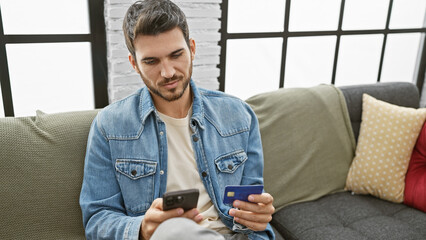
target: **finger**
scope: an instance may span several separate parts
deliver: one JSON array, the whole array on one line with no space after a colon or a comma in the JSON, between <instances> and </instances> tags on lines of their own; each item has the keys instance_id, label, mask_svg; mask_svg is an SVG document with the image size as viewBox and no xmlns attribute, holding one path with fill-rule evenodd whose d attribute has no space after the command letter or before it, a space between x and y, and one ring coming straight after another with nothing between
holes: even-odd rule
<instances>
[{"instance_id":1,"label":"finger","mask_svg":"<svg viewBox=\"0 0 426 240\"><path fill-rule=\"evenodd\" d=\"M163 204L163 199L161 198L156 198L152 203L150 207L151 208L160 209L158 210L163 210L162 206Z\"/></svg>"},{"instance_id":2,"label":"finger","mask_svg":"<svg viewBox=\"0 0 426 240\"><path fill-rule=\"evenodd\" d=\"M253 222L262 223L269 223L272 219L272 215L270 214L259 214L251 212L240 210L235 209L231 209L229 212L230 215L235 217L238 218Z\"/></svg>"},{"instance_id":3,"label":"finger","mask_svg":"<svg viewBox=\"0 0 426 240\"><path fill-rule=\"evenodd\" d=\"M199 215L199 213L198 209L194 208L194 209L189 210L185 212L182 216L183 217L185 217L189 219L193 219L195 216Z\"/></svg>"},{"instance_id":4,"label":"finger","mask_svg":"<svg viewBox=\"0 0 426 240\"><path fill-rule=\"evenodd\" d=\"M186 212L181 216L184 217L185 217L194 221L197 223L201 222L203 220L203 216L199 214L199 213L198 209L194 208L195 209L192 209Z\"/></svg>"},{"instance_id":5,"label":"finger","mask_svg":"<svg viewBox=\"0 0 426 240\"><path fill-rule=\"evenodd\" d=\"M201 223L199 222L203 221L204 217L202 215L198 214L198 215L193 218L193 220L197 223Z\"/></svg>"},{"instance_id":6,"label":"finger","mask_svg":"<svg viewBox=\"0 0 426 240\"><path fill-rule=\"evenodd\" d=\"M241 218L235 217L234 220L239 223L245 226L254 231L262 231L266 229L267 225L267 223L259 223L246 220Z\"/></svg>"},{"instance_id":7,"label":"finger","mask_svg":"<svg viewBox=\"0 0 426 240\"><path fill-rule=\"evenodd\" d=\"M158 217L159 221L162 222L168 219L176 217L180 217L184 214L184 210L181 208L175 208L177 209L173 209L165 211L160 211Z\"/></svg>"},{"instance_id":8,"label":"finger","mask_svg":"<svg viewBox=\"0 0 426 240\"><path fill-rule=\"evenodd\" d=\"M146 220L150 222L162 223L163 222L168 219L181 216L184 212L182 208L177 208L179 209L173 209L166 211L162 211L157 209L153 209L149 210L149 215L147 210L147 212L145 215Z\"/></svg>"},{"instance_id":9,"label":"finger","mask_svg":"<svg viewBox=\"0 0 426 240\"><path fill-rule=\"evenodd\" d=\"M271 204L272 204L274 199L273 198L269 193L263 193L261 194L253 194L249 195L248 199L250 202L257 203L262 203L266 205Z\"/></svg>"},{"instance_id":10,"label":"finger","mask_svg":"<svg viewBox=\"0 0 426 240\"><path fill-rule=\"evenodd\" d=\"M275 210L275 209L272 204L264 205L266 204L258 203L253 203L236 200L236 201L233 202L233 206L242 210L248 211L256 213L267 214L273 214Z\"/></svg>"},{"instance_id":11,"label":"finger","mask_svg":"<svg viewBox=\"0 0 426 240\"><path fill-rule=\"evenodd\" d=\"M150 221L160 223L170 218L177 217L181 216L184 212L185 211L181 208L173 209L167 211L163 211L162 204L163 204L163 200L162 198L158 198L153 201L153 202L145 215L145 218Z\"/></svg>"}]
</instances>

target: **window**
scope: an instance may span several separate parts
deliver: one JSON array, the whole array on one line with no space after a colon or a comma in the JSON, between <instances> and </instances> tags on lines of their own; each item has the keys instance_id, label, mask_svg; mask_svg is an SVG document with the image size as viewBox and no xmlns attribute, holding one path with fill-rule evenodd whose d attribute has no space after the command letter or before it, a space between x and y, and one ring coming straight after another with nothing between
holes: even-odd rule
<instances>
[{"instance_id":1,"label":"window","mask_svg":"<svg viewBox=\"0 0 426 240\"><path fill-rule=\"evenodd\" d=\"M1 108L0 114L4 116L25 116L34 115L37 109L48 113L94 109L103 107L108 104L107 89L107 79L106 46L103 1L89 0L0 0L0 64L0 84L2 93Z\"/></svg>"},{"instance_id":2,"label":"window","mask_svg":"<svg viewBox=\"0 0 426 240\"><path fill-rule=\"evenodd\" d=\"M398 0L318 0L229 0L222 2L221 59L219 66L221 73L219 79L221 90L245 99L255 94L285 87L309 87L323 83L334 84L338 86L356 84L395 81L404 81L416 83L421 92L424 80L426 64L425 37L426 32L425 19L426 0L414 0L410 1Z\"/></svg>"},{"instance_id":3,"label":"window","mask_svg":"<svg viewBox=\"0 0 426 240\"><path fill-rule=\"evenodd\" d=\"M1 85L0 87L0 106L3 106L3 101L2 96ZM5 116L4 112L3 107L0 107L0 117L5 117Z\"/></svg>"}]
</instances>

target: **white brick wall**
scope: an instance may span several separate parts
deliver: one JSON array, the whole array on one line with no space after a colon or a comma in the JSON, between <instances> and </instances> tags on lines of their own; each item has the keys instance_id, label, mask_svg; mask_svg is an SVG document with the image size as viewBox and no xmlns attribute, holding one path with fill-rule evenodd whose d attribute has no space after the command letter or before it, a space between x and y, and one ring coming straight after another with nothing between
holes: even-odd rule
<instances>
[{"instance_id":1,"label":"white brick wall","mask_svg":"<svg viewBox=\"0 0 426 240\"><path fill-rule=\"evenodd\" d=\"M190 32L190 37L196 41L196 56L194 60L193 79L199 86L209 89L219 89L218 77L220 72L217 66L219 63L220 47L218 43L220 39L219 29L221 24L219 20L221 16L220 4L223 0L173 0L184 12L187 18ZM128 60L128 51L124 42L124 38L121 27L124 15L128 8L136 0L105 0L105 17L107 40L107 51L109 78L108 90L110 102L114 102L127 96L143 86L143 83L139 76L133 70Z\"/></svg>"}]
</instances>

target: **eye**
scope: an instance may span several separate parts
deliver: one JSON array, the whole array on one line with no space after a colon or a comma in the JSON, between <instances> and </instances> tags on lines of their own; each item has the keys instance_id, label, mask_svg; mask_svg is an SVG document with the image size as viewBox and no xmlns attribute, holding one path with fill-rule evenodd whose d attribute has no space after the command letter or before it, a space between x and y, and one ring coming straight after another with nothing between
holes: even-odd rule
<instances>
[{"instance_id":1,"label":"eye","mask_svg":"<svg viewBox=\"0 0 426 240\"><path fill-rule=\"evenodd\" d=\"M172 56L173 59L176 59L180 57L180 55L181 57L183 53L181 51L180 53L174 54Z\"/></svg>"},{"instance_id":2,"label":"eye","mask_svg":"<svg viewBox=\"0 0 426 240\"><path fill-rule=\"evenodd\" d=\"M157 61L153 59L148 59L150 60L144 60L143 63L147 65L152 65L156 64Z\"/></svg>"}]
</instances>

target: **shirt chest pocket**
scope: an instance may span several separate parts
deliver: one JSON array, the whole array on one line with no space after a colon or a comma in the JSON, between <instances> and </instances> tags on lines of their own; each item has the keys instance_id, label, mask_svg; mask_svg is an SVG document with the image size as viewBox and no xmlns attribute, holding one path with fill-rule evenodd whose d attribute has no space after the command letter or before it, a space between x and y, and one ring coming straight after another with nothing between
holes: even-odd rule
<instances>
[{"instance_id":1,"label":"shirt chest pocket","mask_svg":"<svg viewBox=\"0 0 426 240\"><path fill-rule=\"evenodd\" d=\"M124 175L133 180L135 180L155 174L156 170L156 167L157 163L155 162L145 160L123 159L118 159L116 162L116 170L120 173Z\"/></svg>"},{"instance_id":2,"label":"shirt chest pocket","mask_svg":"<svg viewBox=\"0 0 426 240\"><path fill-rule=\"evenodd\" d=\"M144 213L150 206L154 198L155 184L154 178L157 167L157 162L148 160L134 159L117 159L115 165L117 179L120 186L126 209L132 215L138 215Z\"/></svg>"},{"instance_id":3,"label":"shirt chest pocket","mask_svg":"<svg viewBox=\"0 0 426 240\"><path fill-rule=\"evenodd\" d=\"M242 150L241 150L222 156L215 160L215 163L219 171L223 173L234 173L247 159L247 154Z\"/></svg>"},{"instance_id":4,"label":"shirt chest pocket","mask_svg":"<svg viewBox=\"0 0 426 240\"><path fill-rule=\"evenodd\" d=\"M223 155L215 160L215 165L216 165L219 184L223 190L226 185L240 185L245 162L248 158L244 150L239 150L234 152Z\"/></svg>"}]
</instances>

